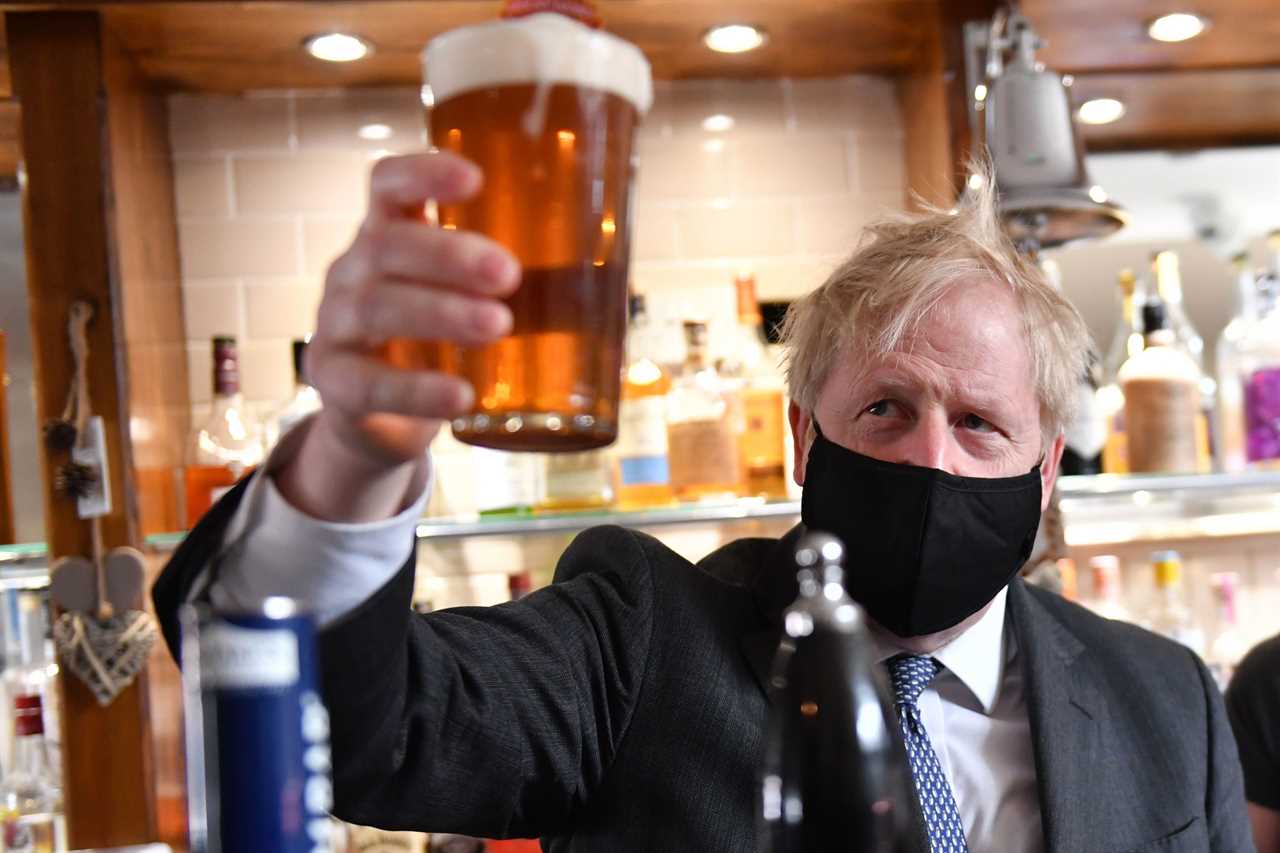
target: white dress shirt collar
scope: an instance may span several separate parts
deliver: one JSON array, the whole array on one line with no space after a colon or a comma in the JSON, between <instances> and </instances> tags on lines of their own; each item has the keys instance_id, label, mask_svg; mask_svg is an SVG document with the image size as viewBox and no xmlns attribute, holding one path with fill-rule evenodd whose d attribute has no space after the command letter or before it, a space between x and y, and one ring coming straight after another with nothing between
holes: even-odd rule
<instances>
[{"instance_id":1,"label":"white dress shirt collar","mask_svg":"<svg viewBox=\"0 0 1280 853\"><path fill-rule=\"evenodd\" d=\"M1007 593L1007 586L995 596L985 614L973 625L933 653L932 657L938 661L972 692L987 715L991 714L999 694L1006 664L1013 654L1014 642L1011 633L1005 630ZM878 662L904 651L878 641Z\"/></svg>"}]
</instances>

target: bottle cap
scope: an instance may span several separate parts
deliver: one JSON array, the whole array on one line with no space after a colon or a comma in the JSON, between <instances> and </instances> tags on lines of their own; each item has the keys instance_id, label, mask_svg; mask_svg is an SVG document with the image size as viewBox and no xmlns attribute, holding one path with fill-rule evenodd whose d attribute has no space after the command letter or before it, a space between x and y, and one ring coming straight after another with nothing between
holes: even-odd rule
<instances>
[{"instance_id":1,"label":"bottle cap","mask_svg":"<svg viewBox=\"0 0 1280 853\"><path fill-rule=\"evenodd\" d=\"M1169 328L1166 307L1161 299L1153 297L1142 305L1141 317L1144 334L1148 334Z\"/></svg>"},{"instance_id":2,"label":"bottle cap","mask_svg":"<svg viewBox=\"0 0 1280 853\"><path fill-rule=\"evenodd\" d=\"M509 592L511 600L517 600L526 596L533 590L532 577L528 571L521 571L508 576Z\"/></svg>"}]
</instances>

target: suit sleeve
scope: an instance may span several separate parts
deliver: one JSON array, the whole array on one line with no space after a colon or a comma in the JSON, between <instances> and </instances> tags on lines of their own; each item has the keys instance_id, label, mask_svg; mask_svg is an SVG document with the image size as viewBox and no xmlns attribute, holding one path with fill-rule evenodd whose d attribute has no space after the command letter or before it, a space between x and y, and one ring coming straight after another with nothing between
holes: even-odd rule
<instances>
[{"instance_id":1,"label":"suit sleeve","mask_svg":"<svg viewBox=\"0 0 1280 853\"><path fill-rule=\"evenodd\" d=\"M1193 654L1208 705L1208 782L1205 804L1211 851L1215 853L1252 853L1255 849L1246 807L1242 770L1235 740L1228 722L1224 702L1215 681L1201 660Z\"/></svg>"},{"instance_id":2,"label":"suit sleeve","mask_svg":"<svg viewBox=\"0 0 1280 853\"><path fill-rule=\"evenodd\" d=\"M336 815L352 822L389 828L455 832L488 837L530 837L555 833L585 804L605 776L628 728L644 678L653 626L653 582L645 549L636 535L619 528L599 528L580 535L560 559L556 583L517 602L486 608L461 608L422 615L411 612L414 560L410 558L395 577L363 604L320 632L322 687L331 717ZM215 551L240 493L232 493L193 530L157 581L152 594L171 650L177 649L177 607L206 583L204 565Z\"/></svg>"}]
</instances>

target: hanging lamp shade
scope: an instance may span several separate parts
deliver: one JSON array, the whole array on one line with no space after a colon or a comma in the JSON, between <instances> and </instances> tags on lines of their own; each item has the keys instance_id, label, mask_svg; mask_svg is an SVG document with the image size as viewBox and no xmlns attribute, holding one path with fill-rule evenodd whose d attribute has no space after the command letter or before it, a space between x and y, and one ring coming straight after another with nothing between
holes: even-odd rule
<instances>
[{"instance_id":1,"label":"hanging lamp shade","mask_svg":"<svg viewBox=\"0 0 1280 853\"><path fill-rule=\"evenodd\" d=\"M1090 181L1084 159L1084 149L1071 108L1068 90L1061 77L1034 60L1038 40L1025 19L1015 15L1008 19L1013 56L1007 66L997 61L989 65L988 92L984 106L986 143L994 166L1000 212L1012 239L1047 249L1080 239L1105 237L1122 227L1127 220L1123 210Z\"/></svg>"}]
</instances>

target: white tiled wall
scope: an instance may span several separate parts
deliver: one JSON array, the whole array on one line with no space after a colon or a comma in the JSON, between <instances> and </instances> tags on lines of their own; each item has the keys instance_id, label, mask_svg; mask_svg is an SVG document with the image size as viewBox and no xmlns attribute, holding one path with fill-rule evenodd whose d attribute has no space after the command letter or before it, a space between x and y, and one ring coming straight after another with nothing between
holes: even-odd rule
<instances>
[{"instance_id":1,"label":"white tiled wall","mask_svg":"<svg viewBox=\"0 0 1280 853\"><path fill-rule=\"evenodd\" d=\"M900 116L891 80L871 76L816 80L696 81L657 84L655 107L641 129L633 266L636 288L648 294L653 315L670 329L670 346L679 347L678 320L695 315L711 320L713 346L733 320L732 274L743 267L755 271L763 299L792 297L817 285L835 262L852 248L862 225L879 211L901 207L905 195ZM210 399L210 335L233 334L240 338L246 397L264 410L287 395L292 380L288 341L311 328L326 266L348 243L364 211L367 171L378 155L422 149L424 138L417 90L398 88L328 92L261 92L240 97L174 95L170 105L192 398L198 409ZM730 130L707 131L702 122L715 114L732 118ZM370 124L386 125L385 138L365 140L358 131Z\"/></svg>"}]
</instances>

